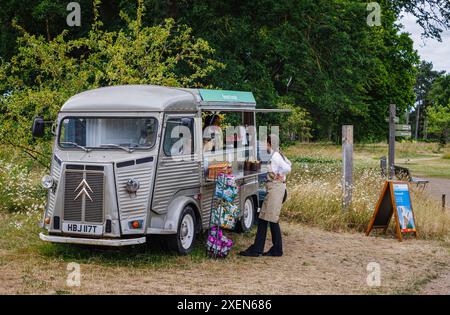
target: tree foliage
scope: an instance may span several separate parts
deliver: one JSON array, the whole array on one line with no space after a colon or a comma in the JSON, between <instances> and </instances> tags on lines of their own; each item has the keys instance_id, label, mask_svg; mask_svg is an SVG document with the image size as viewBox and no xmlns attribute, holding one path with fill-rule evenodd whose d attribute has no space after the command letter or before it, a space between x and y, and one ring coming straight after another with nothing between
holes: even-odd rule
<instances>
[{"instance_id":1,"label":"tree foliage","mask_svg":"<svg viewBox=\"0 0 450 315\"><path fill-rule=\"evenodd\" d=\"M446 105L437 105L428 109L429 128L429 132L438 135L440 140L441 144L446 145L449 134L450 126L450 102Z\"/></svg>"},{"instance_id":2,"label":"tree foliage","mask_svg":"<svg viewBox=\"0 0 450 315\"><path fill-rule=\"evenodd\" d=\"M290 114L281 114L280 117L282 121L280 122L281 130L280 130L282 139L281 140L285 143L291 141L299 140L303 142L309 141L312 137L311 133L312 129L312 121L309 114L306 110L301 107L296 106L289 101L289 99L283 99L283 97L277 105L277 107L291 110Z\"/></svg>"},{"instance_id":3,"label":"tree foliage","mask_svg":"<svg viewBox=\"0 0 450 315\"><path fill-rule=\"evenodd\" d=\"M415 66L418 62L418 57L412 46L412 41L407 34L401 34L396 21L397 16L387 3L383 6L382 27L369 27L366 23L366 1L293 0L277 1L260 0L256 1L232 2L200 1L179 3L176 11L180 20L191 25L195 33L202 36L215 48L218 58L227 65L226 69L212 76L212 84L225 88L251 90L255 93L259 105L264 107L275 106L281 97L289 97L297 107L306 109L311 115L313 122L313 134L316 139L340 140L341 124L354 124L357 139L384 139L388 125L384 120L387 115L389 103L396 103L400 112L413 106L415 97L412 89L415 79Z\"/></svg>"},{"instance_id":4,"label":"tree foliage","mask_svg":"<svg viewBox=\"0 0 450 315\"><path fill-rule=\"evenodd\" d=\"M429 132L438 136L441 143L446 145L449 134L450 126L450 73L439 77L434 81L427 96L430 105L427 111L429 124L428 126Z\"/></svg>"},{"instance_id":5,"label":"tree foliage","mask_svg":"<svg viewBox=\"0 0 450 315\"><path fill-rule=\"evenodd\" d=\"M442 31L450 28L450 1L446 0L389 0L391 5L398 13L402 11L409 13L415 16L417 20L417 23L423 28L422 36L426 37L435 38L441 41L441 35Z\"/></svg>"},{"instance_id":6,"label":"tree foliage","mask_svg":"<svg viewBox=\"0 0 450 315\"><path fill-rule=\"evenodd\" d=\"M142 20L144 7L139 4L135 20L122 13L122 17L126 22L126 28L115 31L103 30L97 9L99 2L94 1L94 22L90 31L86 36L75 39L66 39L67 32L63 32L48 42L44 36L32 35L19 26L15 26L23 33L18 40L18 53L8 62L3 61L0 67L0 91L3 95L0 101L0 142L20 147L31 156L46 164L50 155L49 135L41 140L31 138L30 127L33 116L42 115L47 120L54 120L62 104L71 96L85 90L109 85L130 84L155 84L169 86L197 87L208 86L207 78L215 69L223 68L223 64L212 58L214 51L205 40L193 36L189 27L177 24L171 18L156 26L142 26Z\"/></svg>"},{"instance_id":7,"label":"tree foliage","mask_svg":"<svg viewBox=\"0 0 450 315\"><path fill-rule=\"evenodd\" d=\"M440 105L449 104L450 102L450 74L445 74L447 75L442 74L434 81L427 96L428 101L433 104L442 104Z\"/></svg>"},{"instance_id":8,"label":"tree foliage","mask_svg":"<svg viewBox=\"0 0 450 315\"><path fill-rule=\"evenodd\" d=\"M310 131L314 139L340 140L341 124L354 124L356 140L380 140L385 138L387 130L386 118L390 103L396 103L399 113L412 109L415 103L414 86L419 59L413 48L411 38L402 32L397 20L405 12L413 13L424 30L424 36L439 38L441 31L449 26L450 3L445 0L379 0L382 9L381 26L368 27L367 22L367 0L290 0L216 1L210 0L176 1L143 0L149 12L138 22L141 28L178 27L173 21L190 27L192 31L189 36L206 39L208 48L216 50L211 57L227 67L211 65L221 71L207 71L209 75L193 80L194 84L209 84L218 88L248 90L253 91L260 107L275 107L287 99L292 106L308 114L312 122ZM64 42L73 44L64 54L86 61L84 69L76 69L99 85L118 83L126 76L125 82L140 82L141 68L146 66L136 57L135 46L139 39L126 45L131 31L129 20L119 17L121 11L131 16L138 8L137 1L109 1L102 4L97 3L95 11L90 0L80 0L82 12L82 27L67 28L64 13L67 2L63 0L29 0L26 6L15 0L4 0L4 9L0 14L2 37L0 52L4 63L9 63L10 57L20 54L22 39L15 44L14 39L20 31L11 27L10 19L14 18L30 36L41 34L42 49L49 48L48 39L56 43L62 30ZM180 78L179 73L186 70L182 60L171 73L177 78L170 81L166 71L163 77L172 83L188 84L189 77ZM91 30L88 25L95 17L93 11L99 16L103 26ZM280 115L273 118L262 118L261 122L275 124L283 120ZM82 43L91 39L90 45L97 45L98 52L93 58L90 46ZM162 82L155 79L159 75L156 70L142 75L152 78L153 82ZM95 43L95 36L101 36L109 49L103 49L101 42ZM123 68L124 63L133 65L128 69ZM37 71L31 70L32 79ZM107 60L107 65L102 65L103 59ZM19 80L26 77L18 74Z\"/></svg>"},{"instance_id":9,"label":"tree foliage","mask_svg":"<svg viewBox=\"0 0 450 315\"><path fill-rule=\"evenodd\" d=\"M424 134L422 132L427 113L427 109L431 103L429 98L429 94L435 80L444 74L443 70L442 72L433 70L433 64L430 62L422 61L418 67L417 70L416 82L414 87L414 91L416 95L415 109L412 117L415 121L414 130L418 127L417 136L420 137Z\"/></svg>"}]
</instances>

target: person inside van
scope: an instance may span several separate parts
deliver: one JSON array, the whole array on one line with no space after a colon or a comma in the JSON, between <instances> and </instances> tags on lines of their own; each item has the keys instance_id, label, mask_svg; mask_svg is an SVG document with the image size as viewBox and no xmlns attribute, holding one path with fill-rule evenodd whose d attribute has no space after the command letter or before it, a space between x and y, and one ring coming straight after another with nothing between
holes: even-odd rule
<instances>
[{"instance_id":1,"label":"person inside van","mask_svg":"<svg viewBox=\"0 0 450 315\"><path fill-rule=\"evenodd\" d=\"M218 144L216 140L216 134L221 134L221 120L220 116L216 114L213 114L208 116L205 120L205 124L203 128L203 143L204 151L207 152L211 152L219 149L216 145ZM209 151L205 151L205 148L209 149L207 150Z\"/></svg>"},{"instance_id":2,"label":"person inside van","mask_svg":"<svg viewBox=\"0 0 450 315\"><path fill-rule=\"evenodd\" d=\"M139 145L146 146L150 144L148 135L147 130L143 129L145 130L141 130L141 133L139 141Z\"/></svg>"},{"instance_id":3,"label":"person inside van","mask_svg":"<svg viewBox=\"0 0 450 315\"><path fill-rule=\"evenodd\" d=\"M210 152L214 151L214 144L211 137L212 136L204 135L203 140L203 152L207 153Z\"/></svg>"},{"instance_id":4,"label":"person inside van","mask_svg":"<svg viewBox=\"0 0 450 315\"><path fill-rule=\"evenodd\" d=\"M254 243L244 251L238 253L242 256L246 256L257 257L262 255L267 256L283 256L282 237L279 222L279 218L284 196L286 192L286 176L291 170L291 162L280 152L275 148L278 148L278 137L272 134L267 137L267 152L271 155L268 164L268 169L266 187L266 194L260 211L257 231ZM270 227L273 245L270 250L264 253L264 248L266 239L268 224Z\"/></svg>"}]
</instances>

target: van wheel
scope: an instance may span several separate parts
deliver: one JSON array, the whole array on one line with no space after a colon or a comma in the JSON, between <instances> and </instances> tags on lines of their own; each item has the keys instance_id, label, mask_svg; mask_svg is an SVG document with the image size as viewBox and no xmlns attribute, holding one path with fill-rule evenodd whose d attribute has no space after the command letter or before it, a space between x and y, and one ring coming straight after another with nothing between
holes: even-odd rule
<instances>
[{"instance_id":1,"label":"van wheel","mask_svg":"<svg viewBox=\"0 0 450 315\"><path fill-rule=\"evenodd\" d=\"M254 198L248 197L245 201L243 209L243 214L241 218L238 222L236 228L237 232L245 232L249 231L252 227L254 223L255 219L255 209L253 199Z\"/></svg>"},{"instance_id":2,"label":"van wheel","mask_svg":"<svg viewBox=\"0 0 450 315\"><path fill-rule=\"evenodd\" d=\"M192 250L195 242L196 234L196 223L194 211L191 206L186 206L183 210L181 214L177 230L177 234L169 236L169 245L171 249L177 252L182 255L188 255Z\"/></svg>"}]
</instances>

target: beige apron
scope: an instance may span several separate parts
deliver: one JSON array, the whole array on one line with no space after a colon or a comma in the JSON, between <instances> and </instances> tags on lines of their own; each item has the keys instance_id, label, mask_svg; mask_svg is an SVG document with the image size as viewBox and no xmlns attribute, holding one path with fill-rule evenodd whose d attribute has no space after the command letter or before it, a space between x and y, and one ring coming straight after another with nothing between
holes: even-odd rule
<instances>
[{"instance_id":1,"label":"beige apron","mask_svg":"<svg viewBox=\"0 0 450 315\"><path fill-rule=\"evenodd\" d=\"M266 194L260 211L259 218L270 222L277 223L279 220L280 213L285 192L286 188L286 184L281 181L268 181L265 186L266 186ZM269 179L272 176L268 175Z\"/></svg>"}]
</instances>

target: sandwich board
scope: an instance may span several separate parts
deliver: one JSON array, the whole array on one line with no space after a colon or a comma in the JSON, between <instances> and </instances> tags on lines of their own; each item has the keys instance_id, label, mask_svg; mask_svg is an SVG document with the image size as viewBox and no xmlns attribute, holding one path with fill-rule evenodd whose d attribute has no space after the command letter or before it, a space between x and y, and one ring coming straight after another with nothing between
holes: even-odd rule
<instances>
[{"instance_id":1,"label":"sandwich board","mask_svg":"<svg viewBox=\"0 0 450 315\"><path fill-rule=\"evenodd\" d=\"M366 232L367 237L369 235L372 229L382 229L385 234L393 215L395 219L396 234L399 241L402 241L403 237L403 233L412 233L417 237L417 233L408 182L401 181L392 181L390 180L385 182L380 196L375 208L375 210Z\"/></svg>"}]
</instances>

